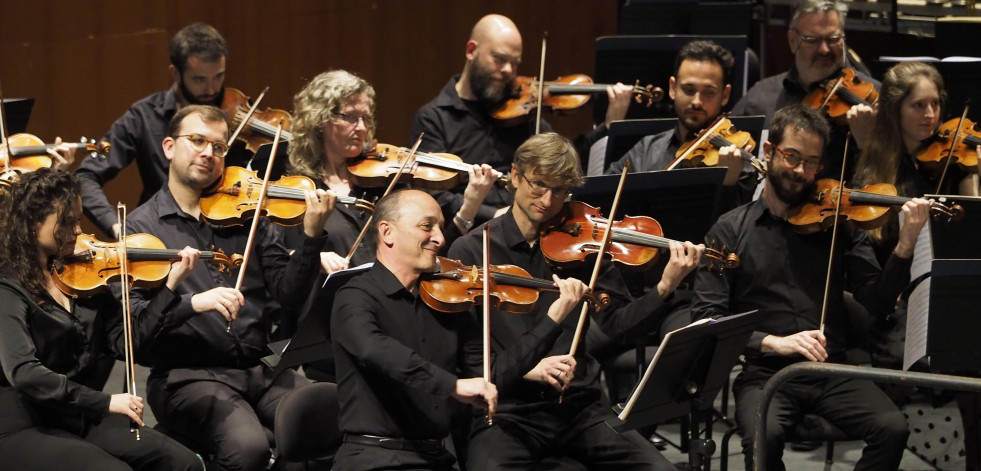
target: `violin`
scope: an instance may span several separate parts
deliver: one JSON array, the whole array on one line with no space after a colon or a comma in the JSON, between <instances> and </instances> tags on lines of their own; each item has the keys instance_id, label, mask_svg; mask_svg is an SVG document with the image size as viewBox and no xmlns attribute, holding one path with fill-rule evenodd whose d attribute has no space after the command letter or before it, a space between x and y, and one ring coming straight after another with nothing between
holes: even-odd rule
<instances>
[{"instance_id":1,"label":"violin","mask_svg":"<svg viewBox=\"0 0 981 471\"><path fill-rule=\"evenodd\" d=\"M867 230L878 228L887 222L890 216L897 212L896 207L901 206L913 198L898 196L896 187L886 183L869 185L859 190L842 187L836 179L821 179L816 182L816 188L804 203L792 209L788 221L793 225L796 232L806 234L822 232L834 224L838 197L841 196L840 216L843 220L851 222L858 227ZM961 220L965 214L963 208L956 204L946 204L945 197L931 204L931 212L936 219L948 222Z\"/></svg>"},{"instance_id":2,"label":"violin","mask_svg":"<svg viewBox=\"0 0 981 471\"><path fill-rule=\"evenodd\" d=\"M19 133L9 136L5 145L0 144L0 173L7 170L5 163L9 157L10 163L10 169L23 172L36 170L40 168L50 168L52 164L51 156L46 151L58 146L54 144L47 144L35 135L24 133ZM76 150L84 150L92 153L90 157L97 158L105 158L111 147L109 143L104 141L98 143L93 139L87 139L82 137L79 142L68 142L62 143Z\"/></svg>"},{"instance_id":3,"label":"violin","mask_svg":"<svg viewBox=\"0 0 981 471\"><path fill-rule=\"evenodd\" d=\"M610 223L596 208L578 201L566 202L559 214L541 226L540 245L543 255L557 266L564 267L578 264L599 251L601 241ZM613 261L633 270L644 270L653 265L660 249L667 249L672 240L662 237L663 232L659 223L652 217L629 217L613 222L612 240L608 252ZM710 261L709 268L713 270L731 269L739 266L739 257L724 247L717 249L707 247L703 253Z\"/></svg>"},{"instance_id":4,"label":"violin","mask_svg":"<svg viewBox=\"0 0 981 471\"><path fill-rule=\"evenodd\" d=\"M954 162L966 172L978 173L977 145L981 145L981 130L979 124L965 118L958 129L959 118L955 118L944 123L939 129L928 146L916 154L916 159L932 172L939 171L946 164L945 160L952 157ZM957 143L951 142L956 136Z\"/></svg>"},{"instance_id":5,"label":"violin","mask_svg":"<svg viewBox=\"0 0 981 471\"><path fill-rule=\"evenodd\" d=\"M556 81L545 82L542 97L543 108L561 114L568 114L587 103L592 94L605 94L608 84L593 84L592 79L585 74L573 74L559 77ZM528 114L537 108L540 82L533 77L519 76L515 80L511 96L491 111L491 116L505 126L517 125L527 119ZM661 88L650 85L641 88L638 80L633 87L634 100L638 103L646 103L647 107L663 100L664 92Z\"/></svg>"},{"instance_id":6,"label":"violin","mask_svg":"<svg viewBox=\"0 0 981 471\"><path fill-rule=\"evenodd\" d=\"M202 216L211 223L223 226L242 225L254 215L262 185L262 179L257 177L257 172L234 166L228 166L222 176L200 201ZM262 209L262 215L268 216L273 223L286 226L296 225L302 222L306 209L304 192L316 190L313 180L303 176L285 176L269 184L267 191L267 197ZM338 203L353 204L361 210L373 211L374 204L366 200L348 196L336 198Z\"/></svg>"},{"instance_id":7,"label":"violin","mask_svg":"<svg viewBox=\"0 0 981 471\"><path fill-rule=\"evenodd\" d=\"M460 184L460 176L468 171L473 165L465 163L456 155L444 153L428 153L416 151L412 164L403 170L399 180L405 183L411 183L412 187L430 190L447 190ZM376 144L373 149L349 160L348 169L355 184L364 187L379 187L388 185L394 174L398 173L401 164L410 153L410 149L386 144ZM509 180L509 176L495 170L499 184L504 185Z\"/></svg>"},{"instance_id":8,"label":"violin","mask_svg":"<svg viewBox=\"0 0 981 471\"><path fill-rule=\"evenodd\" d=\"M103 242L88 234L77 236L74 254L65 257L53 268L54 282L62 292L70 296L88 297L101 291L111 282L120 279L120 242ZM162 241L149 234L132 234L126 238L126 255L128 259L128 274L133 285L139 287L154 287L164 282L170 270L171 262L180 260L179 250L166 248ZM201 251L200 258L217 266L223 271L236 268L241 264L241 255L227 256L221 252Z\"/></svg>"},{"instance_id":9,"label":"violin","mask_svg":"<svg viewBox=\"0 0 981 471\"><path fill-rule=\"evenodd\" d=\"M756 144L749 132L745 131L739 131L728 118L728 112L721 115L709 126L702 130L699 134L679 148L676 154L676 159L666 167L666 171L678 167L713 167L719 165L719 149L727 146L736 145L742 159L747 162L761 175L766 176L766 168L764 163L760 161L745 148L753 149Z\"/></svg>"},{"instance_id":10,"label":"violin","mask_svg":"<svg viewBox=\"0 0 981 471\"><path fill-rule=\"evenodd\" d=\"M433 309L445 313L465 312L473 308L484 295L484 280L481 269L475 266L464 266L461 262L443 257L437 257L437 272L425 274L420 279L420 298ZM535 278L522 268L514 265L493 265L489 267L492 275L490 282L490 302L498 309L514 313L523 314L531 311L538 299L540 290L558 291L553 281ZM610 303L609 295L603 294L598 297L588 294L585 298L595 310L599 311Z\"/></svg>"},{"instance_id":11,"label":"violin","mask_svg":"<svg viewBox=\"0 0 981 471\"><path fill-rule=\"evenodd\" d=\"M878 100L878 93L871 82L863 82L857 76L854 70L844 67L837 76L827 79L805 96L803 103L823 111L837 125L847 125L846 113L853 105L864 104L871 106Z\"/></svg>"},{"instance_id":12,"label":"violin","mask_svg":"<svg viewBox=\"0 0 981 471\"><path fill-rule=\"evenodd\" d=\"M262 111L256 110L248 120L247 125L243 127L237 138L245 143L246 148L255 153L262 144L269 143L275 136L278 122L283 119L284 129L289 129L292 118L289 112L279 109L272 109L268 108ZM223 99L220 107L226 116L232 129L237 128L248 114L249 106L249 97L239 90L231 87L226 87L223 95ZM280 138L289 142L292 138L291 134L284 130Z\"/></svg>"}]
</instances>

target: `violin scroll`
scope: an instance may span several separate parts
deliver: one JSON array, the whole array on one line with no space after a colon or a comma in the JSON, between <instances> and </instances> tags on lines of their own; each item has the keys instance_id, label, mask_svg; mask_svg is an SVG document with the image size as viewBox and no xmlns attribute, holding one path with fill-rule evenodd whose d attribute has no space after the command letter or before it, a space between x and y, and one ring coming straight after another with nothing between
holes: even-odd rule
<instances>
[{"instance_id":1,"label":"violin scroll","mask_svg":"<svg viewBox=\"0 0 981 471\"><path fill-rule=\"evenodd\" d=\"M706 247L703 254L708 260L707 269L712 272L720 275L726 270L738 268L740 264L740 259L738 255L729 251L724 244L718 250L714 247L716 242L712 241Z\"/></svg>"},{"instance_id":2,"label":"violin scroll","mask_svg":"<svg viewBox=\"0 0 981 471\"><path fill-rule=\"evenodd\" d=\"M932 202L930 209L934 219L940 221L947 223L953 222L957 222L963 219L965 211L961 205L954 203L946 204L946 198L940 198L940 200Z\"/></svg>"}]
</instances>

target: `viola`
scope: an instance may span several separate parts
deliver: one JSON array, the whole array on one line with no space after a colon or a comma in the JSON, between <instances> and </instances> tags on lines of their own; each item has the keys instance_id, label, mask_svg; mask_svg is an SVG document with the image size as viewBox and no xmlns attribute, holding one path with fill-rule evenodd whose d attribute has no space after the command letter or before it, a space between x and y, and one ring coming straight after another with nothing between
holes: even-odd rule
<instances>
[{"instance_id":1,"label":"viola","mask_svg":"<svg viewBox=\"0 0 981 471\"><path fill-rule=\"evenodd\" d=\"M953 161L966 172L977 173L978 169L977 146L981 145L981 130L979 124L965 118L958 129L959 118L955 118L944 123L939 129L928 146L915 156L928 170L936 172L946 164L945 160L952 157ZM953 143L956 134L957 143Z\"/></svg>"},{"instance_id":2,"label":"viola","mask_svg":"<svg viewBox=\"0 0 981 471\"><path fill-rule=\"evenodd\" d=\"M560 77L554 81L545 82L542 97L543 109L562 114L567 114L587 103L592 94L605 94L608 84L594 84L591 78L583 74L574 74ZM517 125L527 119L528 114L538 107L539 87L541 83L532 77L519 76L515 80L511 96L491 111L491 116L505 126ZM661 88L650 85L641 88L638 80L633 89L634 98L637 103L645 103L649 108L653 103L662 101L665 93Z\"/></svg>"},{"instance_id":3,"label":"viola","mask_svg":"<svg viewBox=\"0 0 981 471\"><path fill-rule=\"evenodd\" d=\"M859 190L847 188L843 189L837 180L829 179L821 179L816 182L815 190L804 203L792 209L788 220L798 233L807 234L824 231L834 224L838 198L841 197L840 218L866 230L878 228L887 222L891 216L897 212L896 207L901 206L912 198L898 196L896 187L886 183L869 185ZM964 209L958 204L946 204L945 198L931 204L931 212L934 218L948 222L963 219Z\"/></svg>"},{"instance_id":4,"label":"viola","mask_svg":"<svg viewBox=\"0 0 981 471\"><path fill-rule=\"evenodd\" d=\"M719 165L719 149L727 146L736 145L742 159L747 162L761 175L766 175L766 165L745 149L751 149L757 145L748 131L739 131L728 118L728 113L718 116L714 122L685 144L676 152L676 159L665 168L669 170L678 167L713 167Z\"/></svg>"},{"instance_id":5,"label":"viola","mask_svg":"<svg viewBox=\"0 0 981 471\"><path fill-rule=\"evenodd\" d=\"M88 297L101 291L111 282L120 280L120 244L116 242L103 242L88 234L77 236L74 253L63 258L60 265L56 265L52 273L56 285L65 295ZM170 270L171 262L180 260L179 250L166 248L162 241L149 234L132 234L126 238L126 252L130 282L136 287L154 287L164 282ZM236 255L229 257L220 252L200 251L200 258L218 266L223 271L239 267L242 256Z\"/></svg>"},{"instance_id":6,"label":"viola","mask_svg":"<svg viewBox=\"0 0 981 471\"><path fill-rule=\"evenodd\" d=\"M464 162L456 155L444 153L426 153L417 151L411 164L403 169L399 181L410 184L416 188L431 190L446 190L459 185L461 175L466 173L473 166ZM379 187L389 185L393 175L397 174L401 165L410 153L410 149L386 144L376 144L373 149L349 160L348 169L355 184L364 187ZM506 184L509 176L495 170L499 184Z\"/></svg>"},{"instance_id":7,"label":"viola","mask_svg":"<svg viewBox=\"0 0 981 471\"><path fill-rule=\"evenodd\" d=\"M561 267L573 266L583 262L588 257L595 256L599 250L601 241L610 223L608 219L603 217L598 209L582 202L572 201L566 203L560 213L542 226L540 244L543 255L553 263ZM619 263L630 269L645 270L655 263L659 250L668 248L672 239L664 238L660 224L651 217L626 217L622 220L612 222L612 241L607 252L615 263ZM736 268L739 264L739 257L724 247L717 249L706 247L703 255L710 260L709 268L715 270Z\"/></svg>"},{"instance_id":8,"label":"viola","mask_svg":"<svg viewBox=\"0 0 981 471\"><path fill-rule=\"evenodd\" d=\"M0 173L7 170L5 162L9 156L11 170L17 170L23 172L33 171L42 168L50 168L52 164L51 156L47 153L48 149L56 148L56 144L47 144L35 135L24 133L20 133L9 136L5 145L0 144ZM84 150L92 153L91 158L104 158L111 148L110 144L104 141L100 142L82 137L79 142L67 142L63 143L76 150Z\"/></svg>"},{"instance_id":9,"label":"viola","mask_svg":"<svg viewBox=\"0 0 981 471\"><path fill-rule=\"evenodd\" d=\"M200 200L202 215L211 223L224 226L241 225L255 214L259 196L262 186L262 179L257 177L257 172L234 166L225 167L223 176ZM306 209L304 192L316 190L313 180L303 176L285 176L269 184L261 215L268 216L273 223L287 226L296 225L302 222ZM354 205L361 210L373 211L374 204L366 200L347 196L337 198L337 202Z\"/></svg>"},{"instance_id":10,"label":"viola","mask_svg":"<svg viewBox=\"0 0 981 471\"><path fill-rule=\"evenodd\" d=\"M255 153L262 144L269 143L275 137L278 124L282 119L285 127L280 139L287 141L292 139L291 133L285 130L289 128L292 118L289 112L279 109L272 109L268 108L262 111L256 110L249 119L237 138L245 143L247 149ZM220 107L226 116L232 129L236 129L247 116L249 108L249 97L239 90L231 87L225 87L222 103Z\"/></svg>"},{"instance_id":11,"label":"viola","mask_svg":"<svg viewBox=\"0 0 981 471\"><path fill-rule=\"evenodd\" d=\"M823 111L838 125L847 125L846 113L854 105L863 104L871 106L878 100L878 93L871 82L864 82L858 78L854 70L847 68L843 68L838 75L822 82L804 98L803 103Z\"/></svg>"},{"instance_id":12,"label":"viola","mask_svg":"<svg viewBox=\"0 0 981 471\"><path fill-rule=\"evenodd\" d=\"M481 269L475 266L464 266L461 262L443 257L437 257L437 271L420 277L420 297L428 306L440 312L449 313L469 311L480 301L484 293L484 280ZM497 309L520 314L530 312L538 299L540 290L558 291L553 281L535 278L522 268L514 265L493 265L489 267L492 275L489 294L491 302ZM589 294L586 300L598 311L610 303L609 296L604 294L597 298Z\"/></svg>"}]
</instances>

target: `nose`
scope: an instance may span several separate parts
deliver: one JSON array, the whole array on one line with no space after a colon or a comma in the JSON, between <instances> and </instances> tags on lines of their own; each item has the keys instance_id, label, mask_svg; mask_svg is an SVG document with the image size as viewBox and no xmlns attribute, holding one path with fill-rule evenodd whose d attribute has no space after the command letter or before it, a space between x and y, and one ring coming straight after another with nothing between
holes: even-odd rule
<instances>
[{"instance_id":1,"label":"nose","mask_svg":"<svg viewBox=\"0 0 981 471\"><path fill-rule=\"evenodd\" d=\"M501 67L501 73L505 75L506 76L511 76L514 72L515 69L512 63L508 61L508 62L503 63L505 64Z\"/></svg>"},{"instance_id":2,"label":"nose","mask_svg":"<svg viewBox=\"0 0 981 471\"><path fill-rule=\"evenodd\" d=\"M442 247L445 242L445 238L444 237L441 229L437 226L435 228L431 237L432 242L437 248Z\"/></svg>"},{"instance_id":3,"label":"nose","mask_svg":"<svg viewBox=\"0 0 981 471\"><path fill-rule=\"evenodd\" d=\"M362 116L363 117L359 117L357 123L356 121L355 130L356 130L360 132L367 132L368 128L367 124L364 117Z\"/></svg>"},{"instance_id":4,"label":"nose","mask_svg":"<svg viewBox=\"0 0 981 471\"><path fill-rule=\"evenodd\" d=\"M822 38L821 40L820 40L818 52L822 54L826 54L830 53L831 49L829 44L827 40Z\"/></svg>"},{"instance_id":5,"label":"nose","mask_svg":"<svg viewBox=\"0 0 981 471\"><path fill-rule=\"evenodd\" d=\"M925 112L926 117L931 118L935 115L936 110L934 106L927 106Z\"/></svg>"},{"instance_id":6,"label":"nose","mask_svg":"<svg viewBox=\"0 0 981 471\"><path fill-rule=\"evenodd\" d=\"M74 235L78 236L79 235L82 233L82 229L80 223L81 222L76 222L73 229L74 233Z\"/></svg>"}]
</instances>

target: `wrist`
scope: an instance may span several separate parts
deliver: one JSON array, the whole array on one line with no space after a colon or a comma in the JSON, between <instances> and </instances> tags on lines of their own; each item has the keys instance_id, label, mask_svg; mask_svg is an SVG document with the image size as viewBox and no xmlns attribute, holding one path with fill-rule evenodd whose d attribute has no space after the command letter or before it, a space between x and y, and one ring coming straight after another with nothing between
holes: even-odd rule
<instances>
[{"instance_id":1,"label":"wrist","mask_svg":"<svg viewBox=\"0 0 981 471\"><path fill-rule=\"evenodd\" d=\"M453 216L453 221L461 227L467 230L469 230L473 227L474 223L474 219L466 219L462 216L459 211Z\"/></svg>"}]
</instances>

